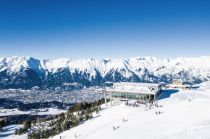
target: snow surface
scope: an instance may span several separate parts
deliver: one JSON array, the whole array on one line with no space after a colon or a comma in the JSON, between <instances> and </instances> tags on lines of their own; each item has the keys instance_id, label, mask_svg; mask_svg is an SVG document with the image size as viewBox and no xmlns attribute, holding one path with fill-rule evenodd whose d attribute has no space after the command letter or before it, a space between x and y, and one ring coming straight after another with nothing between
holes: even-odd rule
<instances>
[{"instance_id":1,"label":"snow surface","mask_svg":"<svg viewBox=\"0 0 210 139\"><path fill-rule=\"evenodd\" d=\"M46 109L48 108L44 109L32 109L29 111L21 111L17 109L0 109L0 116L4 116L17 115L25 114L36 115L54 115L66 112L66 110L64 110L53 108Z\"/></svg>"},{"instance_id":2,"label":"snow surface","mask_svg":"<svg viewBox=\"0 0 210 139\"><path fill-rule=\"evenodd\" d=\"M114 86L106 89L109 92L122 92L129 93L127 92L134 93L139 94L137 93L144 94L151 94L155 95L159 90L159 88L160 84L148 83L136 83L126 82L123 82L119 83L115 83L112 85Z\"/></svg>"},{"instance_id":3,"label":"snow surface","mask_svg":"<svg viewBox=\"0 0 210 139\"><path fill-rule=\"evenodd\" d=\"M159 107L153 107L149 109L143 104L138 107L126 106L123 104L116 106L109 106L103 105L102 108L103 110L98 113L100 114L94 114L94 118L84 123L79 126L64 132L50 139L54 139L74 139L126 139L130 138L135 139L210 139L210 109L209 111L210 104L210 82L206 82L201 84L199 89L195 90L175 90L171 89L164 91L159 98L158 103ZM14 136L13 134L12 139L26 139L25 135L21 136ZM155 114L159 112L162 114ZM11 138L10 136L7 138Z\"/></svg>"},{"instance_id":4,"label":"snow surface","mask_svg":"<svg viewBox=\"0 0 210 139\"><path fill-rule=\"evenodd\" d=\"M16 130L22 127L22 125L12 125L4 127L2 132L0 132L0 139L26 139L27 137L26 133L25 135L18 136L16 135L14 135Z\"/></svg>"},{"instance_id":5,"label":"snow surface","mask_svg":"<svg viewBox=\"0 0 210 139\"><path fill-rule=\"evenodd\" d=\"M73 138L84 139L126 139L130 138L135 139L176 139L210 139L210 113L209 109L210 105L210 83L204 83L200 88L209 87L205 90L201 89L195 90L181 90L178 92L173 94L172 93L170 97L162 99L158 101L158 105L163 107L153 108L150 110L145 111L145 106L141 105L140 107L129 107L122 104L118 106L103 106L103 109L96 118L90 120L79 126L54 137L51 139L60 139L60 135L64 139L75 139ZM156 115L160 110L161 114ZM112 129L114 125L115 130Z\"/></svg>"},{"instance_id":6,"label":"snow surface","mask_svg":"<svg viewBox=\"0 0 210 139\"><path fill-rule=\"evenodd\" d=\"M124 77L129 78L134 74L139 77L143 77L141 76L149 73L157 77L161 77L164 75L168 76L170 75L175 76L180 74L180 72L185 72L187 78L191 76L202 81L209 80L210 74L210 66L209 62L210 60L210 56L202 56L204 57L187 58L163 59L159 59L155 57L137 57L125 59L105 59L101 60L93 59L79 59L77 60L64 58L60 59L52 60L41 60L35 59L31 57L20 57L0 58L0 72L6 70L12 73L16 73L23 69L29 68L34 70L38 73L43 74L47 74L47 72L52 72L54 73L60 69L64 68L68 69L71 73L75 73L77 71L89 73L91 77L95 77L98 71L103 78L106 75L111 72L116 71L120 72ZM189 78L192 79L194 78Z\"/></svg>"}]
</instances>

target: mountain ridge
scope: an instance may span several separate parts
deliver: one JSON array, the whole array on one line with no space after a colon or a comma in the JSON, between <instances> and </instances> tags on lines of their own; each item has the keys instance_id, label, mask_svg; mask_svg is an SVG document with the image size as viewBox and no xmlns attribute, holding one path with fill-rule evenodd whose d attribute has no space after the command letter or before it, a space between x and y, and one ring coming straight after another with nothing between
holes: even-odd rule
<instances>
[{"instance_id":1,"label":"mountain ridge","mask_svg":"<svg viewBox=\"0 0 210 139\"><path fill-rule=\"evenodd\" d=\"M101 85L101 83L106 81L117 82L121 81L140 82L160 82L169 83L175 78L181 79L185 82L190 84L199 83L205 81L210 80L210 56L195 57L187 58L181 57L173 59L159 59L155 57L151 57L138 57L122 59L104 59L100 60L96 59L71 59L65 58L53 60L41 60L31 57L6 57L0 58L0 88L24 88L28 89L34 86L45 87L58 87L63 86L64 83L70 83L77 82L84 86L90 86Z\"/></svg>"}]
</instances>

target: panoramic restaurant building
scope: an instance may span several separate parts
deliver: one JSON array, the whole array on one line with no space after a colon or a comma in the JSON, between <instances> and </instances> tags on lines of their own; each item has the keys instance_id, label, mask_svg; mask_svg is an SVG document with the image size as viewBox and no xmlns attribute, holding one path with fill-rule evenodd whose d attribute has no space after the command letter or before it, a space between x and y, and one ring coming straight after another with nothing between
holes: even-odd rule
<instances>
[{"instance_id":1,"label":"panoramic restaurant building","mask_svg":"<svg viewBox=\"0 0 210 139\"><path fill-rule=\"evenodd\" d=\"M139 83L125 82L122 82L118 83L113 83L113 86L106 89L106 91L109 95L108 94L108 99L110 99L112 103L112 100L128 101L131 100L138 100L146 102L151 102L155 100L160 94L162 90L162 88L160 84L150 83Z\"/></svg>"}]
</instances>

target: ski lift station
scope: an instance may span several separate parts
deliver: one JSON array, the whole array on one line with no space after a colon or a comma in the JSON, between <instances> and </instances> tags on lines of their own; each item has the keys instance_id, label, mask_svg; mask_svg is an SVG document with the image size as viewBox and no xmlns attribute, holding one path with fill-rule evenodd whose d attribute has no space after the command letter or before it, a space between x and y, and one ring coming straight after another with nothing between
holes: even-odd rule
<instances>
[{"instance_id":1,"label":"ski lift station","mask_svg":"<svg viewBox=\"0 0 210 139\"><path fill-rule=\"evenodd\" d=\"M162 86L160 84L150 83L136 83L126 82L122 82L120 83L113 83L113 86L106 89L106 92L109 94L107 98L110 99L111 103L114 100L127 101L134 100L138 100L146 102L151 102L155 100L160 94L162 90Z\"/></svg>"}]
</instances>

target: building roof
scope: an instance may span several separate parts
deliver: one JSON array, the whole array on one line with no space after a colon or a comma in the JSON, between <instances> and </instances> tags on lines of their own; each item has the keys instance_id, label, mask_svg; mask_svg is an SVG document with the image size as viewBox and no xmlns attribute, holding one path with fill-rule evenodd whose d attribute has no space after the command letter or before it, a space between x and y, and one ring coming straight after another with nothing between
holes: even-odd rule
<instances>
[{"instance_id":1,"label":"building roof","mask_svg":"<svg viewBox=\"0 0 210 139\"><path fill-rule=\"evenodd\" d=\"M156 87L160 86L160 84L154 83L143 83L129 82L118 82L120 83L115 83L112 85L116 86L114 85L118 86L122 86L120 85L125 86L139 86L152 87Z\"/></svg>"},{"instance_id":2,"label":"building roof","mask_svg":"<svg viewBox=\"0 0 210 139\"><path fill-rule=\"evenodd\" d=\"M114 82L113 87L112 87L105 89L109 92L127 93L145 94L150 94L155 95L159 90L158 86L159 87L160 85L159 84L147 83L133 83L127 82L123 82L121 83L115 83Z\"/></svg>"}]
</instances>

